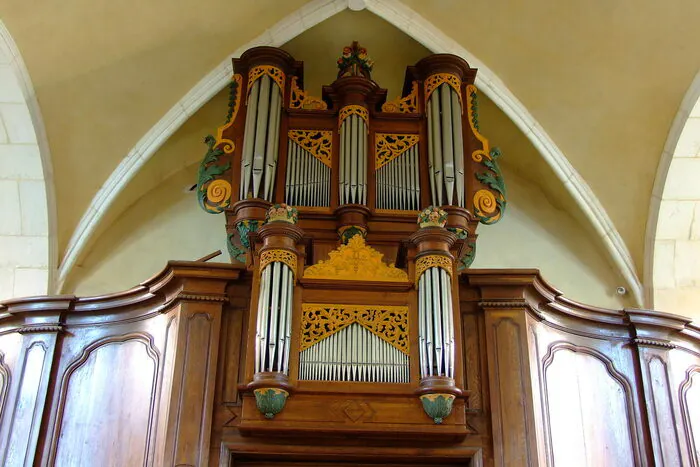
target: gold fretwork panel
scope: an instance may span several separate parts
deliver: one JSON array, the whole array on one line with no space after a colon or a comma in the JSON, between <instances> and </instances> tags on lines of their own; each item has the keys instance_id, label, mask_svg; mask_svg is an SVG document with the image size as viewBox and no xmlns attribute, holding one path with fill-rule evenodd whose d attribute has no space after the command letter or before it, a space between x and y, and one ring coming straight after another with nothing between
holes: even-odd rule
<instances>
[{"instance_id":1,"label":"gold fretwork panel","mask_svg":"<svg viewBox=\"0 0 700 467\"><path fill-rule=\"evenodd\" d=\"M390 113L419 113L418 104L418 82L414 81L412 83L412 90L406 97L399 97L382 105L382 111Z\"/></svg>"},{"instance_id":2,"label":"gold fretwork panel","mask_svg":"<svg viewBox=\"0 0 700 467\"><path fill-rule=\"evenodd\" d=\"M339 119L338 128L340 128L344 120L351 115L358 115L364 120L368 131L369 129L369 114L367 109L359 105L347 105L340 110L339 115Z\"/></svg>"},{"instance_id":3,"label":"gold fretwork panel","mask_svg":"<svg viewBox=\"0 0 700 467\"><path fill-rule=\"evenodd\" d=\"M451 73L437 73L430 76L424 81L425 98L426 108L429 99L434 90L444 83L446 83L454 89L458 96L462 109L463 111L463 105L461 89L461 81L459 77Z\"/></svg>"},{"instance_id":4,"label":"gold fretwork panel","mask_svg":"<svg viewBox=\"0 0 700 467\"><path fill-rule=\"evenodd\" d=\"M473 100L477 92L477 88L473 85L467 85L466 89L467 99L467 114L470 127L474 135L481 144L482 148L478 149L478 147L472 154L472 159L476 162L482 162L484 157L490 159L489 151L490 151L488 140L483 136L475 126L473 112Z\"/></svg>"},{"instance_id":5,"label":"gold fretwork panel","mask_svg":"<svg viewBox=\"0 0 700 467\"><path fill-rule=\"evenodd\" d=\"M303 303L302 308L300 352L354 323L357 323L405 354L409 355L409 331L408 306L360 305L326 304Z\"/></svg>"},{"instance_id":6,"label":"gold fretwork panel","mask_svg":"<svg viewBox=\"0 0 700 467\"><path fill-rule=\"evenodd\" d=\"M330 168L331 164L332 138L332 131L328 130L288 130L288 138L310 153L321 162Z\"/></svg>"},{"instance_id":7,"label":"gold fretwork panel","mask_svg":"<svg viewBox=\"0 0 700 467\"><path fill-rule=\"evenodd\" d=\"M291 82L291 91L289 108L292 109L315 110L327 110L327 103L320 98L311 96L305 91L299 88L297 83L298 77L294 76Z\"/></svg>"},{"instance_id":8,"label":"gold fretwork panel","mask_svg":"<svg viewBox=\"0 0 700 467\"><path fill-rule=\"evenodd\" d=\"M416 260L415 271L416 284L423 273L430 268L437 267L444 269L451 277L452 275L453 261L445 255L425 255L427 256L422 256Z\"/></svg>"},{"instance_id":9,"label":"gold fretwork panel","mask_svg":"<svg viewBox=\"0 0 700 467\"><path fill-rule=\"evenodd\" d=\"M227 154L233 153L235 149L235 145L232 140L223 138L223 132L232 126L236 118L240 106L242 91L242 83L243 77L239 74L235 74L231 79L236 82L235 99L234 107L228 123L218 128L217 133L216 147L223 142L222 150Z\"/></svg>"},{"instance_id":10,"label":"gold fretwork panel","mask_svg":"<svg viewBox=\"0 0 700 467\"><path fill-rule=\"evenodd\" d=\"M376 133L375 136L375 171L401 155L419 142L419 135L413 134L398 134Z\"/></svg>"},{"instance_id":11,"label":"gold fretwork panel","mask_svg":"<svg viewBox=\"0 0 700 467\"><path fill-rule=\"evenodd\" d=\"M276 67L268 65L261 65L253 68L248 72L247 93L248 97L255 81L264 75L268 75L271 79L275 81L279 87L283 99L284 98L285 80L285 75L283 71Z\"/></svg>"},{"instance_id":12,"label":"gold fretwork panel","mask_svg":"<svg viewBox=\"0 0 700 467\"><path fill-rule=\"evenodd\" d=\"M297 255L290 251L282 249L270 249L262 252L260 256L260 270L261 272L270 264L274 262L281 262L287 265L291 270L294 275L296 275L297 261Z\"/></svg>"},{"instance_id":13,"label":"gold fretwork panel","mask_svg":"<svg viewBox=\"0 0 700 467\"><path fill-rule=\"evenodd\" d=\"M314 265L308 267L304 272L303 278L338 280L351 280L397 282L408 282L408 277L405 271L397 268L392 264L387 264L382 261L383 254L366 245L362 234L357 234L348 241L348 243L329 253L329 260L321 261Z\"/></svg>"}]
</instances>

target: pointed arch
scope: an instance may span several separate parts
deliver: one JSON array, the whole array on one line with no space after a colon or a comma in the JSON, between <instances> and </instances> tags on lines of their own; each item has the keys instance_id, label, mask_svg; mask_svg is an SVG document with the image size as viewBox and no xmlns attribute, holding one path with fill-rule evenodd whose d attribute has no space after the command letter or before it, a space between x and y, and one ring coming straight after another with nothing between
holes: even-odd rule
<instances>
[{"instance_id":1,"label":"pointed arch","mask_svg":"<svg viewBox=\"0 0 700 467\"><path fill-rule=\"evenodd\" d=\"M629 251L605 210L590 188L538 123L493 71L442 31L397 0L314 0L282 20L260 36L236 50L231 56L237 56L247 49L257 45L280 46L308 29L350 6L354 10L365 8L387 21L435 53L451 53L462 57L479 70L477 85L523 132L542 155L588 218L628 286L638 306L643 304L643 290ZM143 165L184 122L228 83L232 70L229 56L224 61L200 81L143 137L122 161L95 196L72 236L59 270L59 285L63 283L104 214L118 194Z\"/></svg>"},{"instance_id":2,"label":"pointed arch","mask_svg":"<svg viewBox=\"0 0 700 467\"><path fill-rule=\"evenodd\" d=\"M42 295L54 292L54 281L57 268L56 217L51 158L41 113L29 75L19 50L4 24L0 19L0 208L3 212L3 224L0 230L0 300L23 295Z\"/></svg>"},{"instance_id":3,"label":"pointed arch","mask_svg":"<svg viewBox=\"0 0 700 467\"><path fill-rule=\"evenodd\" d=\"M687 182L700 179L700 70L689 86L671 126L658 166L649 207L645 238L644 289L649 308L662 306L670 312L687 314L689 310L683 308L678 300L685 294L686 300L700 300L700 269L693 270L692 265L700 261L700 190L695 183ZM667 300L659 300L659 295L665 295ZM700 319L696 312L695 320Z\"/></svg>"}]
</instances>

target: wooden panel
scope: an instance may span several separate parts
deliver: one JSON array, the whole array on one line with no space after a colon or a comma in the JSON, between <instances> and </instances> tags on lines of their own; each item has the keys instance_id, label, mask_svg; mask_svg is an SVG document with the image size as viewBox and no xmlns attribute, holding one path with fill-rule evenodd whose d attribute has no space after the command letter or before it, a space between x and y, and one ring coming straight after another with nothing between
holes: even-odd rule
<instances>
[{"instance_id":1,"label":"wooden panel","mask_svg":"<svg viewBox=\"0 0 700 467\"><path fill-rule=\"evenodd\" d=\"M609 359L595 350L564 343L558 343L551 346L543 361L544 377L544 395L551 451L550 465L604 467L602 466L618 467L639 465L635 462L634 441L634 416L629 383L614 367Z\"/></svg>"},{"instance_id":2,"label":"wooden panel","mask_svg":"<svg viewBox=\"0 0 700 467\"><path fill-rule=\"evenodd\" d=\"M5 412L5 407L6 401L9 395L9 390L11 374L11 370L5 361L5 357L4 353L0 350L0 425L3 420L3 416Z\"/></svg>"},{"instance_id":3,"label":"wooden panel","mask_svg":"<svg viewBox=\"0 0 700 467\"><path fill-rule=\"evenodd\" d=\"M56 465L84 466L107 465L146 465L151 441L149 428L154 415L159 357L149 337L145 335L133 333L99 340L86 347L81 356L67 367L61 387L62 393L57 414L58 438L54 453Z\"/></svg>"},{"instance_id":4,"label":"wooden panel","mask_svg":"<svg viewBox=\"0 0 700 467\"><path fill-rule=\"evenodd\" d=\"M6 454L3 465L7 466L24 465L29 451L33 451L32 447L35 442L39 427L35 425L40 419L40 409L43 405L43 394L39 394L44 367L47 348L45 344L36 341L26 351L21 368L18 373L19 383L9 430L10 436L8 440Z\"/></svg>"},{"instance_id":5,"label":"wooden panel","mask_svg":"<svg viewBox=\"0 0 700 467\"><path fill-rule=\"evenodd\" d=\"M655 461L657 466L671 466L682 465L681 453L676 425L676 419L673 407L667 365L659 356L653 356L647 361L648 383L648 395L647 406L650 410L650 420Z\"/></svg>"},{"instance_id":6,"label":"wooden panel","mask_svg":"<svg viewBox=\"0 0 700 467\"><path fill-rule=\"evenodd\" d=\"M700 366L694 366L687 371L685 379L680 387L680 397L681 407L685 429L688 438L690 455L694 462L694 466L700 466Z\"/></svg>"},{"instance_id":7,"label":"wooden panel","mask_svg":"<svg viewBox=\"0 0 700 467\"><path fill-rule=\"evenodd\" d=\"M155 465L164 465L164 458L166 446L167 426L170 404L170 400L172 388L175 357L177 353L178 319L178 310L173 310L169 316L165 330L165 341L162 356L162 362L160 390L161 395L159 402L157 427L156 432Z\"/></svg>"}]
</instances>

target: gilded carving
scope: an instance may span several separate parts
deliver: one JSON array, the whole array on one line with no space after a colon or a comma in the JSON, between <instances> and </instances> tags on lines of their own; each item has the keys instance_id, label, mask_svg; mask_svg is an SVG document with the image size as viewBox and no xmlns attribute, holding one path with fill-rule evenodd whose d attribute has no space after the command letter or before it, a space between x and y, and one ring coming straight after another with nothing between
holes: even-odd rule
<instances>
[{"instance_id":1,"label":"gilded carving","mask_svg":"<svg viewBox=\"0 0 700 467\"><path fill-rule=\"evenodd\" d=\"M329 260L321 261L307 268L304 273L304 278L340 280L386 281L395 282L405 282L409 280L405 271L397 268L392 264L387 264L382 261L383 254L366 245L362 234L357 234L348 241L348 243L329 253Z\"/></svg>"},{"instance_id":2,"label":"gilded carving","mask_svg":"<svg viewBox=\"0 0 700 467\"><path fill-rule=\"evenodd\" d=\"M240 107L242 84L242 77L240 74L236 74L232 77L229 104L229 113L227 116L226 124L218 128L215 147L223 143L222 149L227 154L234 153L235 145L232 140L223 138L223 134L227 129L233 125Z\"/></svg>"},{"instance_id":3,"label":"gilded carving","mask_svg":"<svg viewBox=\"0 0 700 467\"><path fill-rule=\"evenodd\" d=\"M297 82L298 78L294 76L291 81L291 91L289 108L292 109L315 110L327 110L328 107L325 101L319 98L311 96L305 91L299 88Z\"/></svg>"},{"instance_id":4,"label":"gilded carving","mask_svg":"<svg viewBox=\"0 0 700 467\"><path fill-rule=\"evenodd\" d=\"M419 135L413 134L401 134L375 133L375 171L401 155L419 142Z\"/></svg>"},{"instance_id":5,"label":"gilded carving","mask_svg":"<svg viewBox=\"0 0 700 467\"><path fill-rule=\"evenodd\" d=\"M268 75L279 86L282 97L284 97L285 81L285 75L283 71L276 67L268 65L262 65L252 68L248 74L247 93L248 97L255 81L264 75Z\"/></svg>"},{"instance_id":6,"label":"gilded carving","mask_svg":"<svg viewBox=\"0 0 700 467\"><path fill-rule=\"evenodd\" d=\"M461 79L457 76L451 73L437 73L430 76L424 81L425 98L426 106L430 97L434 90L444 83L445 83L454 89L458 96L462 110L463 106L461 91Z\"/></svg>"},{"instance_id":7,"label":"gilded carving","mask_svg":"<svg viewBox=\"0 0 700 467\"><path fill-rule=\"evenodd\" d=\"M416 260L415 266L416 268L415 275L417 283L423 273L430 268L437 267L444 269L451 277L452 273L452 261L448 256L434 254L432 255L428 255L422 256Z\"/></svg>"},{"instance_id":8,"label":"gilded carving","mask_svg":"<svg viewBox=\"0 0 700 467\"><path fill-rule=\"evenodd\" d=\"M332 131L318 130L288 130L288 138L296 143L311 154L322 163L330 168L331 166L332 138Z\"/></svg>"},{"instance_id":9,"label":"gilded carving","mask_svg":"<svg viewBox=\"0 0 700 467\"><path fill-rule=\"evenodd\" d=\"M399 97L382 105L382 111L390 113L419 113L418 102L418 83L415 81L412 82L412 90L406 97Z\"/></svg>"},{"instance_id":10,"label":"gilded carving","mask_svg":"<svg viewBox=\"0 0 700 467\"><path fill-rule=\"evenodd\" d=\"M359 105L347 105L340 110L339 115L339 120L338 127L340 128L344 120L351 115L358 115L364 120L366 125L369 126L369 114L366 108Z\"/></svg>"},{"instance_id":11,"label":"gilded carving","mask_svg":"<svg viewBox=\"0 0 700 467\"><path fill-rule=\"evenodd\" d=\"M260 256L260 266L259 270L262 272L268 265L274 262L280 262L286 264L291 270L294 275L296 274L297 262L297 255L289 250L279 249L270 249L262 252Z\"/></svg>"},{"instance_id":12,"label":"gilded carving","mask_svg":"<svg viewBox=\"0 0 700 467\"><path fill-rule=\"evenodd\" d=\"M408 306L362 305L322 304L304 303L302 307L302 314L300 351L307 349L322 340L354 323L357 323L405 354L409 355L409 339Z\"/></svg>"}]
</instances>

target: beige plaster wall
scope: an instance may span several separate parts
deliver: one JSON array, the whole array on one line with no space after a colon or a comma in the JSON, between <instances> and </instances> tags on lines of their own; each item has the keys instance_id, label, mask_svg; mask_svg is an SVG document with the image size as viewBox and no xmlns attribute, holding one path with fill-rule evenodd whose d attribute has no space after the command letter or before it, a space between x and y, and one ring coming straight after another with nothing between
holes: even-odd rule
<instances>
[{"instance_id":1,"label":"beige plaster wall","mask_svg":"<svg viewBox=\"0 0 700 467\"><path fill-rule=\"evenodd\" d=\"M81 295L102 294L126 289L144 280L161 269L169 259L195 259L220 248L225 254L217 260L227 261L223 216L205 214L198 206L193 193L184 193L181 188L194 178L197 166L191 166L172 177L139 200L114 222L111 227L96 241L92 250L76 270L65 292ZM502 222L493 226L481 226L477 257L473 267L488 268L540 268L547 280L560 289L570 298L593 305L619 308L625 305L625 299L614 294L615 287L621 283L601 252L587 237L576 221L564 212L554 207L536 185L507 170L505 174L512 201Z\"/></svg>"}]
</instances>

